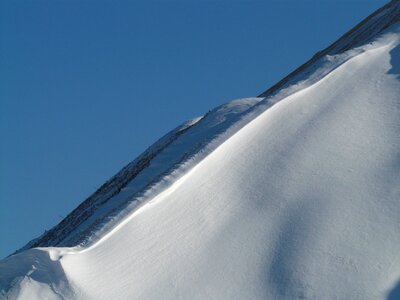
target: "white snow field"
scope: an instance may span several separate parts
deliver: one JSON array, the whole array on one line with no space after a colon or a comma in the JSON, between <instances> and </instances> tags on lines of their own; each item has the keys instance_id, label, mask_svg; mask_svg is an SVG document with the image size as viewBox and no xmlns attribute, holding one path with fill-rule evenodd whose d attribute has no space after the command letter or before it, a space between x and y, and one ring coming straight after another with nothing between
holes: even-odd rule
<instances>
[{"instance_id":1,"label":"white snow field","mask_svg":"<svg viewBox=\"0 0 400 300\"><path fill-rule=\"evenodd\" d=\"M314 73L292 87L265 99L253 98L233 102L214 112L213 120L218 123L230 113L248 111L244 116L231 123L225 133L213 137L209 143L152 188L135 209L127 207L87 246L34 248L17 253L0 262L0 296L4 299L382 299L392 300L400 298L400 27L395 24L362 45L338 55L325 57L326 64L321 64Z\"/></svg>"}]
</instances>

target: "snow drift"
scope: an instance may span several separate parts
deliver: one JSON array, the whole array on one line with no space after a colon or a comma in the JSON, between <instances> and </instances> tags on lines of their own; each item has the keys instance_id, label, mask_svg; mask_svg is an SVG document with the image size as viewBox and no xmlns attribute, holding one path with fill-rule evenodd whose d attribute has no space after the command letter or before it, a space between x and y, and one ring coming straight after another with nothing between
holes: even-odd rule
<instances>
[{"instance_id":1,"label":"snow drift","mask_svg":"<svg viewBox=\"0 0 400 300\"><path fill-rule=\"evenodd\" d=\"M168 134L115 176L51 231L28 244L24 249L0 262L0 297L7 299L387 299L400 299L400 32L400 2L396 0L383 7L331 46L321 52L277 85L256 98L238 100L214 109L203 117L187 123Z\"/></svg>"}]
</instances>

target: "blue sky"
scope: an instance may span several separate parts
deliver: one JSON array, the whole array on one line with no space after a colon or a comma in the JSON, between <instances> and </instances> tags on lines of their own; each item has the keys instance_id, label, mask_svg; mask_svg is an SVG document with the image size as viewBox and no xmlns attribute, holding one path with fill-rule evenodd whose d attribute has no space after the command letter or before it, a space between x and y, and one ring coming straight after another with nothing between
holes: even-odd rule
<instances>
[{"instance_id":1,"label":"blue sky","mask_svg":"<svg viewBox=\"0 0 400 300\"><path fill-rule=\"evenodd\" d=\"M378 0L316 0L242 1L226 0L204 1L117 1L37 0L15 1L7 0L0 4L0 229L0 257L4 257L56 224L106 180L162 135L184 121L203 114L214 107L232 99L257 95L332 42L362 19L387 2Z\"/></svg>"}]
</instances>

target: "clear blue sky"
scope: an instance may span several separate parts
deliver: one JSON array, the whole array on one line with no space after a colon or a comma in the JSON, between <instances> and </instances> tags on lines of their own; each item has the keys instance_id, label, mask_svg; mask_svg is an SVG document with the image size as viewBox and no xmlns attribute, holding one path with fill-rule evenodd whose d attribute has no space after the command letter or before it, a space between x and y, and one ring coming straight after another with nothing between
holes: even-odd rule
<instances>
[{"instance_id":1,"label":"clear blue sky","mask_svg":"<svg viewBox=\"0 0 400 300\"><path fill-rule=\"evenodd\" d=\"M4 257L56 224L106 180L162 135L185 120L201 115L213 107L236 98L257 95L333 41L363 18L387 2L379 0L316 0L236 1L232 0L198 1L101 1L47 0L16 1L6 0L0 3L0 152L0 257Z\"/></svg>"}]
</instances>

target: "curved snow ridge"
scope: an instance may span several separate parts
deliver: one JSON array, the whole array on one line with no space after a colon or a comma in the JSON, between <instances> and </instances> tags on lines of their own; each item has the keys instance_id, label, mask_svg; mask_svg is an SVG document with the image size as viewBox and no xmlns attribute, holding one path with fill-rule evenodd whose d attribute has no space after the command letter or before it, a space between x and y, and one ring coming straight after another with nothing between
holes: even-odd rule
<instances>
[{"instance_id":1,"label":"curved snow ridge","mask_svg":"<svg viewBox=\"0 0 400 300\"><path fill-rule=\"evenodd\" d=\"M398 299L400 295L400 220L400 186L400 122L400 64L399 25L391 27L367 44L336 55L324 57L321 64L301 81L270 97L239 100L214 109L201 119L188 124L178 138L166 143L144 168L103 204L101 213L85 228L74 228L79 234L74 236L61 230L58 234L73 244L81 236L90 237L88 247L55 248L38 248L22 252L0 261L0 297L7 299L306 299ZM138 192L140 183L145 187Z\"/></svg>"},{"instance_id":2,"label":"curved snow ridge","mask_svg":"<svg viewBox=\"0 0 400 300\"><path fill-rule=\"evenodd\" d=\"M151 163L148 169L146 169L134 180L128 183L115 198L111 198L113 208L107 210L106 216L100 219L100 222L96 223L90 227L88 231L83 232L84 240L78 245L80 249L89 247L96 243L121 223L124 223L124 219L128 218L144 205L151 201L160 194L167 189L205 157L221 143L249 121L248 114L252 107L261 101L263 98L245 98L232 101L226 104L220 106L210 111L194 126L170 145L164 149ZM139 182L145 182L144 187L140 190L136 190L135 185ZM154 173L150 180L146 177L142 179L148 173ZM120 202L121 204L115 206L115 202ZM152 165L156 168L156 172L152 169ZM163 171L159 171L161 166ZM132 193L132 185L134 189Z\"/></svg>"},{"instance_id":3,"label":"curved snow ridge","mask_svg":"<svg viewBox=\"0 0 400 300\"><path fill-rule=\"evenodd\" d=\"M143 195L143 206L124 209L90 247L33 249L10 257L0 263L0 283L2 296L21 299L43 298L106 299L389 299L398 296L398 282L400 278L399 199L400 166L398 161L400 145L400 131L399 35L397 29L382 36L319 80L269 107L274 101L255 99L244 114L211 139L209 143ZM198 125L219 124L246 99L216 109L209 114L223 118L205 117Z\"/></svg>"},{"instance_id":4,"label":"curved snow ridge","mask_svg":"<svg viewBox=\"0 0 400 300\"><path fill-rule=\"evenodd\" d=\"M241 118L244 113L261 100L261 98L247 98L234 101L211 110L206 115L187 122L173 130L159 140L136 159L125 167L108 181L98 190L80 205L59 224L40 237L27 244L22 250L32 247L89 245L99 238L102 232L106 231L113 226L118 218L140 205L139 199L143 199L154 190L153 185L165 186L163 178L169 175L192 156L224 132L234 123Z\"/></svg>"},{"instance_id":5,"label":"curved snow ridge","mask_svg":"<svg viewBox=\"0 0 400 300\"><path fill-rule=\"evenodd\" d=\"M142 170L148 166L150 161L162 151L166 147L192 126L199 121L201 117L189 121L179 126L155 142L152 146L147 149L137 158L126 166L104 184L93 194L84 201L57 225L50 230L45 232L43 235L33 240L23 247L20 251L34 247L56 245L62 244L68 235L70 240L73 233L79 227L85 227L85 223L89 223L93 222L93 217L97 218L101 217L96 214L102 206L114 196L119 193L122 188L129 182L133 180Z\"/></svg>"},{"instance_id":6,"label":"curved snow ridge","mask_svg":"<svg viewBox=\"0 0 400 300\"><path fill-rule=\"evenodd\" d=\"M239 122L234 128L238 129L247 122L237 120L244 119L248 121L281 100L316 83L339 66L355 56L376 46L373 40L378 33L388 31L390 26L398 22L400 5L398 0L396 0L383 7L365 20L331 46L317 54L306 66L301 68L261 95L267 98L263 101L259 98L249 99L225 105L211 111L205 116L190 121L175 129L163 137L132 162L125 167L108 181L56 226L28 244L20 250L36 247L51 246L74 246L78 244L90 244L99 237L99 233L104 231L115 223L115 219L126 214L127 208L133 209L142 204L143 200L155 195L157 190L154 186L169 186L164 184L181 166L191 164L187 161L198 151L205 152L204 147L224 132L236 122ZM198 142L192 139L191 143L186 143L180 150L173 146L182 142L181 135L185 136L186 131L198 131L203 129L202 136L197 135ZM348 49L369 41L373 45L366 45L356 48ZM221 143L220 137L215 145ZM170 156L162 154L170 152ZM204 127L205 122L209 128Z\"/></svg>"},{"instance_id":7,"label":"curved snow ridge","mask_svg":"<svg viewBox=\"0 0 400 300\"><path fill-rule=\"evenodd\" d=\"M269 99L251 98L241 99L232 101L209 112L210 115L216 115L209 118L211 123L224 121L227 115L239 112L240 118L236 119L222 132L212 138L207 139L207 142L190 156L169 173L163 176L161 180L154 185L143 194L135 200L133 207L129 207L125 210L120 210L118 215L114 216L115 221L108 224L107 229L96 233L97 237L88 247L73 248L81 251L88 251L107 240L112 234L116 232L134 217L142 211L149 208L153 204L171 194L195 171L198 164L237 134L259 118L270 108L283 100L288 101L290 99L298 97L312 89L316 89L332 76L335 76L335 70L341 67L348 62L355 59L362 55L371 55L368 53L386 53L397 47L400 42L400 25L390 32L378 37L370 43L336 56L324 58L332 63L323 70L318 70L316 75L302 82L302 89L295 92L290 92L290 95L281 100L281 95ZM240 106L247 105L251 108L244 109ZM297 86L292 89L299 88Z\"/></svg>"},{"instance_id":8,"label":"curved snow ridge","mask_svg":"<svg viewBox=\"0 0 400 300\"><path fill-rule=\"evenodd\" d=\"M84 299L134 298L141 299L384 299L390 296L400 277L400 247L399 194L400 166L398 162L400 144L399 129L400 104L399 100L400 86L398 78L399 41L392 37L387 44L366 51L343 64L317 83L284 99L249 122L193 167L171 186L141 208L96 244L74 255L64 255L60 261L67 277Z\"/></svg>"}]
</instances>

